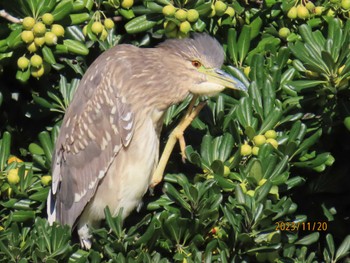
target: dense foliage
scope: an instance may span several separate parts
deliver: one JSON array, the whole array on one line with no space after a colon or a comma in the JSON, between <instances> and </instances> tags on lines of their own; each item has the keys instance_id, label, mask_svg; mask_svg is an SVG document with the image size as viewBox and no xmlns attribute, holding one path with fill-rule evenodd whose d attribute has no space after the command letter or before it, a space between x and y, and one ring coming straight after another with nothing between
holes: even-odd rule
<instances>
[{"instance_id":1,"label":"dense foliage","mask_svg":"<svg viewBox=\"0 0 350 263\"><path fill-rule=\"evenodd\" d=\"M350 100L350 0L287 0L248 1L240 0L174 0L138 1L128 0L11 0L0 3L0 262L270 262L349 262L350 235L349 212ZM143 47L152 47L166 38L184 38L192 31L209 33L217 38L225 48L226 56L225 70L249 86L248 94L229 91L212 98L205 98L207 105L185 134L187 143L185 165L176 149L168 165L164 181L152 195L146 194L141 211L133 213L122 226L120 217L112 217L106 208L106 221L93 234L93 248L89 251L80 250L76 235L66 226L49 226L46 219L45 204L51 180L50 172L51 156L63 115L83 74L91 62L104 50L121 43L128 43ZM181 104L172 106L165 115L162 144L188 104L189 99Z\"/></svg>"}]
</instances>

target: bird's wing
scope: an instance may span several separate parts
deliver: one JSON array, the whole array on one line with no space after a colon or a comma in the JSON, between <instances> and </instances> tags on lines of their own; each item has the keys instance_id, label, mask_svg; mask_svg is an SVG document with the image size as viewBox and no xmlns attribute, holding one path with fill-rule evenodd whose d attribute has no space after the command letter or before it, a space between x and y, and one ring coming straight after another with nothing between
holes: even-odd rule
<instances>
[{"instance_id":1,"label":"bird's wing","mask_svg":"<svg viewBox=\"0 0 350 263\"><path fill-rule=\"evenodd\" d=\"M117 83L110 83L114 80L108 73L102 74L103 70L92 64L90 72L83 78L72 102L67 111L60 130L60 135L57 141L53 159L52 172L53 182L48 201L48 212L49 222L57 221L63 224L68 224L72 226L94 194L99 182L104 176L111 163L122 147L126 147L132 138L134 115L129 106L118 93ZM104 67L105 63L99 63Z\"/></svg>"}]
</instances>

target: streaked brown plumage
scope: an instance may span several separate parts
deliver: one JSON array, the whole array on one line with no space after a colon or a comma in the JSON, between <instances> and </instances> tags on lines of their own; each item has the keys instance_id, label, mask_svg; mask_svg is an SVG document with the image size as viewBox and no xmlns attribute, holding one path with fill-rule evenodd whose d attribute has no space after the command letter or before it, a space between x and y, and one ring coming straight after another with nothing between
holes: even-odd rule
<instances>
[{"instance_id":1,"label":"streaked brown plumage","mask_svg":"<svg viewBox=\"0 0 350 263\"><path fill-rule=\"evenodd\" d=\"M159 140L163 114L170 105L182 101L190 93L202 95L211 95L222 91L226 86L244 90L244 85L219 70L225 60L222 48L216 40L205 34L196 34L191 38L180 40L168 40L156 47L140 49L131 45L119 45L105 52L94 61L85 74L67 111L63 120L60 133L56 143L52 167L53 179L52 189L48 201L48 214L50 223L55 221L73 226L77 224L82 246L90 247L88 227L97 224L104 216L104 209L107 205L115 216L122 207L124 218L138 205L150 184L151 177L158 162Z\"/></svg>"}]
</instances>

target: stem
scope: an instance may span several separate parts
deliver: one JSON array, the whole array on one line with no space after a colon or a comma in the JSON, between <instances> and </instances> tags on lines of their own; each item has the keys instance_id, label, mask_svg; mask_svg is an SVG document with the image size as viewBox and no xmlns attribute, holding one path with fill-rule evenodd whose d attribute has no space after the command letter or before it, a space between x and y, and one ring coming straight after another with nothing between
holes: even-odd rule
<instances>
[{"instance_id":1,"label":"stem","mask_svg":"<svg viewBox=\"0 0 350 263\"><path fill-rule=\"evenodd\" d=\"M4 10L0 10L0 17L2 17L6 19L11 22L15 23L19 23L18 24L22 22L22 19L19 19L13 16L8 13L3 9Z\"/></svg>"}]
</instances>

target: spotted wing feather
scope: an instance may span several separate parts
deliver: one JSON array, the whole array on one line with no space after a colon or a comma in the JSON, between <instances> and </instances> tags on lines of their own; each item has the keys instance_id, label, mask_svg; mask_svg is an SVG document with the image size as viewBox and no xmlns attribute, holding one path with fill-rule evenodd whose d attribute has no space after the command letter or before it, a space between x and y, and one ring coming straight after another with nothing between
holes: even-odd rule
<instances>
[{"instance_id":1,"label":"spotted wing feather","mask_svg":"<svg viewBox=\"0 0 350 263\"><path fill-rule=\"evenodd\" d=\"M100 181L106 173L111 163L122 147L126 147L132 138L133 130L133 114L129 106L118 93L118 83L113 83L112 76L108 73L102 74L103 70L99 65L106 66L100 61L95 61L87 72L80 84L73 100L67 111L61 127L60 134L56 144L56 148L54 153L52 170L53 176L53 183L48 202L48 215L50 224L54 221L73 226L86 205L93 196Z\"/></svg>"}]
</instances>

